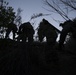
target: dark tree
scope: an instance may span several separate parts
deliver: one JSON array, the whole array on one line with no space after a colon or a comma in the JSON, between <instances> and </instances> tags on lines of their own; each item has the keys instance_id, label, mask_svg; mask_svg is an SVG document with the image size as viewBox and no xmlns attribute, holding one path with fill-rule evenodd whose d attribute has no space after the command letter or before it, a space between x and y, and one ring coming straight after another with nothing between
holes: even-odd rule
<instances>
[{"instance_id":1,"label":"dark tree","mask_svg":"<svg viewBox=\"0 0 76 75\"><path fill-rule=\"evenodd\" d=\"M19 29L19 25L20 26L22 22L22 18L21 15L22 9L20 8L17 9L17 14L15 19L15 23Z\"/></svg>"},{"instance_id":2,"label":"dark tree","mask_svg":"<svg viewBox=\"0 0 76 75\"><path fill-rule=\"evenodd\" d=\"M8 2L5 1L3 0L0 0L0 31L2 31L0 32L1 34L3 34L4 37L4 34L7 27L7 28L9 23L11 23L15 19L15 12L13 10L15 10L12 7L8 6ZM2 33L1 32L2 32Z\"/></svg>"}]
</instances>

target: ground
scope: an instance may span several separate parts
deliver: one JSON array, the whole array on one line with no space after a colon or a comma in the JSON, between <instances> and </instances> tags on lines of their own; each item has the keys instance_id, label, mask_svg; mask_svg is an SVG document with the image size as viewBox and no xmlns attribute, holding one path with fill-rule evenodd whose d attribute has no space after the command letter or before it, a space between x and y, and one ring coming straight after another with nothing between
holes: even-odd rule
<instances>
[{"instance_id":1,"label":"ground","mask_svg":"<svg viewBox=\"0 0 76 75\"><path fill-rule=\"evenodd\" d=\"M72 53L68 51L64 50L63 51L59 51L57 48L57 46L54 46L53 48L50 46L49 46L45 43L34 42L30 44L28 43L24 43L11 40L1 39L0 42L0 75L76 75L76 54L72 52Z\"/></svg>"}]
</instances>

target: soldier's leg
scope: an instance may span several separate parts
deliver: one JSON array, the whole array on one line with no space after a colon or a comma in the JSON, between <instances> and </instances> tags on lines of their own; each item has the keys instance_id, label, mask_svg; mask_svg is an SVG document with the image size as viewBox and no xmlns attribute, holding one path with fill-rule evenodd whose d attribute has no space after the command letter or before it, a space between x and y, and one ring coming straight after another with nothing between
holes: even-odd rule
<instances>
[{"instance_id":1,"label":"soldier's leg","mask_svg":"<svg viewBox=\"0 0 76 75\"><path fill-rule=\"evenodd\" d=\"M13 40L15 40L15 32L13 30L12 34L13 32Z\"/></svg>"},{"instance_id":2,"label":"soldier's leg","mask_svg":"<svg viewBox=\"0 0 76 75\"><path fill-rule=\"evenodd\" d=\"M22 42L26 42L27 41L27 37L23 36L22 38Z\"/></svg>"},{"instance_id":3,"label":"soldier's leg","mask_svg":"<svg viewBox=\"0 0 76 75\"><path fill-rule=\"evenodd\" d=\"M28 42L31 43L33 42L33 35L31 34L32 35L28 35Z\"/></svg>"},{"instance_id":4,"label":"soldier's leg","mask_svg":"<svg viewBox=\"0 0 76 75\"><path fill-rule=\"evenodd\" d=\"M22 36L24 35L20 34L19 34L17 38L17 40L19 43L21 39L22 41Z\"/></svg>"},{"instance_id":5,"label":"soldier's leg","mask_svg":"<svg viewBox=\"0 0 76 75\"><path fill-rule=\"evenodd\" d=\"M9 35L11 31L9 29L6 31L6 35L5 38L8 39L9 37Z\"/></svg>"},{"instance_id":6,"label":"soldier's leg","mask_svg":"<svg viewBox=\"0 0 76 75\"><path fill-rule=\"evenodd\" d=\"M62 32L60 36L59 45L59 49L62 50L63 45L64 47L64 43L67 33L66 32Z\"/></svg>"},{"instance_id":7,"label":"soldier's leg","mask_svg":"<svg viewBox=\"0 0 76 75\"><path fill-rule=\"evenodd\" d=\"M46 36L40 35L39 36L39 41L42 42L44 37Z\"/></svg>"}]
</instances>

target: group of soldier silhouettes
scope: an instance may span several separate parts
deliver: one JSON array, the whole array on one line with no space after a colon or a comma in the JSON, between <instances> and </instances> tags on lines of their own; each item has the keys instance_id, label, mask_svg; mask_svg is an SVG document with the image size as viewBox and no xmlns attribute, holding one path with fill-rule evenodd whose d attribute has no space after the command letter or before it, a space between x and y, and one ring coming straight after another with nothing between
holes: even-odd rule
<instances>
[{"instance_id":1,"label":"group of soldier silhouettes","mask_svg":"<svg viewBox=\"0 0 76 75\"><path fill-rule=\"evenodd\" d=\"M25 43L28 39L28 42L33 42L33 38L35 31L33 27L30 22L26 22L20 25L18 30L17 26L12 22L10 24L9 23L6 31L6 35L5 38L8 39L9 37L10 32L12 31L13 35L13 39L15 39L16 33L18 36L17 39L16 37L17 41L21 41L20 40L24 42L25 40ZM42 42L44 37L46 37L46 40L48 44L50 44L54 45L56 42L57 36L58 38L58 33L56 29L52 27L50 23L45 19L42 19L42 20L39 25L38 28L37 34L38 34L39 41ZM72 21L72 20L65 21L64 23L60 23L60 27L61 25L63 29L62 30L60 34L59 45L60 48L63 46L65 39L67 35L67 34L71 32L73 37L76 38L76 19Z\"/></svg>"},{"instance_id":2,"label":"group of soldier silhouettes","mask_svg":"<svg viewBox=\"0 0 76 75\"><path fill-rule=\"evenodd\" d=\"M10 32L14 33L13 34L13 40L17 39L17 41L21 41L19 40L24 41L26 42L28 39L28 42L33 42L33 36L35 32L33 28L33 27L30 22L28 22L24 23L19 26L19 28L18 30L17 25L12 22L10 24L9 22L7 29L6 28L6 33L5 38L8 39L9 37ZM18 37L15 36L18 35Z\"/></svg>"}]
</instances>

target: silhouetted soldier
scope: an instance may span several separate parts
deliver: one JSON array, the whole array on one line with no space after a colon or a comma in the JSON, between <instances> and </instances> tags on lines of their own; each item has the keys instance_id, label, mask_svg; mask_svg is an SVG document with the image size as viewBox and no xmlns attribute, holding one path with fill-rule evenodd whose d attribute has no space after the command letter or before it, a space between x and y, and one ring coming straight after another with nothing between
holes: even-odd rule
<instances>
[{"instance_id":1,"label":"silhouetted soldier","mask_svg":"<svg viewBox=\"0 0 76 75\"><path fill-rule=\"evenodd\" d=\"M15 39L15 36L17 32L17 28L16 24L15 24L12 22L8 24L7 27L6 34L5 38L8 39L9 37L10 32L14 33L13 34L13 39Z\"/></svg>"},{"instance_id":2,"label":"silhouetted soldier","mask_svg":"<svg viewBox=\"0 0 76 75\"><path fill-rule=\"evenodd\" d=\"M46 40L48 44L54 45L56 41L57 35L57 33L55 29L54 28L53 29L51 25L47 20L43 19L41 23L40 21L38 32L38 34L40 42L42 42L44 37L46 37Z\"/></svg>"},{"instance_id":3,"label":"silhouetted soldier","mask_svg":"<svg viewBox=\"0 0 76 75\"><path fill-rule=\"evenodd\" d=\"M76 18L74 19L73 20L73 25L72 29L73 33L72 31L73 38L75 38L76 40Z\"/></svg>"},{"instance_id":4,"label":"silhouetted soldier","mask_svg":"<svg viewBox=\"0 0 76 75\"><path fill-rule=\"evenodd\" d=\"M22 26L19 27L19 31L18 34L19 32L18 41L20 41L21 40L26 42L28 38L28 42L33 42L34 29L33 28L31 24L29 23L31 22L27 22L20 25Z\"/></svg>"},{"instance_id":5,"label":"silhouetted soldier","mask_svg":"<svg viewBox=\"0 0 76 75\"><path fill-rule=\"evenodd\" d=\"M64 42L66 38L67 35L69 35L67 34L71 32L72 34L73 30L73 21L69 20L67 21L63 22L65 23L60 23L60 27L61 25L63 29L62 30L60 36L59 45L59 49L62 49L63 45L64 47Z\"/></svg>"}]
</instances>

